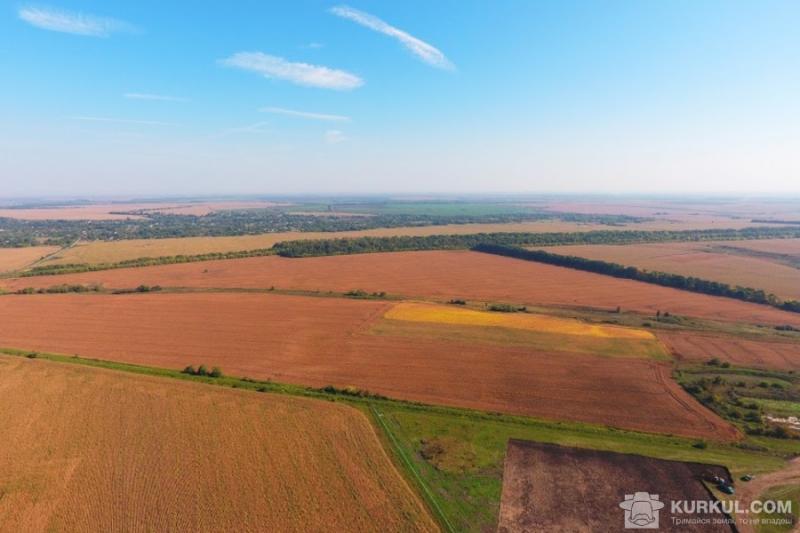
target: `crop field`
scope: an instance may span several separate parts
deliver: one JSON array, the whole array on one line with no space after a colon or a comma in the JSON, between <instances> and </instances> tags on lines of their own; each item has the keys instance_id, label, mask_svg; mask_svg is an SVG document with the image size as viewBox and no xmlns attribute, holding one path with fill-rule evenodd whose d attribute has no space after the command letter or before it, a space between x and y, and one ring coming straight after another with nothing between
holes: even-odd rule
<instances>
[{"instance_id":1,"label":"crop field","mask_svg":"<svg viewBox=\"0 0 800 533\"><path fill-rule=\"evenodd\" d=\"M800 259L800 239L766 239L760 240L739 241L726 244L732 247L747 250L777 254L783 254Z\"/></svg>"},{"instance_id":2,"label":"crop field","mask_svg":"<svg viewBox=\"0 0 800 533\"><path fill-rule=\"evenodd\" d=\"M800 299L800 268L779 262L767 256L755 256L742 254L751 246L758 248L760 241L737 241L721 243L670 243L619 245L582 245L541 248L549 252L606 261L656 271L678 274L765 290L787 299ZM781 249L774 239L762 247L769 249ZM791 243L785 247L791 249Z\"/></svg>"},{"instance_id":3,"label":"crop field","mask_svg":"<svg viewBox=\"0 0 800 533\"><path fill-rule=\"evenodd\" d=\"M46 256L59 250L59 247L45 246L37 246L35 247L9 248L0 248L0 273L21 269Z\"/></svg>"},{"instance_id":4,"label":"crop field","mask_svg":"<svg viewBox=\"0 0 800 533\"><path fill-rule=\"evenodd\" d=\"M399 252L290 259L276 256L123 269L57 276L45 276L0 281L0 285L13 290L30 286L47 287L64 283L98 283L111 288L129 288L144 284L168 287L217 288L270 288L345 292L355 289L398 295L445 300L456 298L509 302L531 305L542 305L632 311L653 315L658 311L716 320L776 325L788 324L800 327L800 314L731 299L700 294L555 266L468 251L429 251L425 252Z\"/></svg>"},{"instance_id":5,"label":"crop field","mask_svg":"<svg viewBox=\"0 0 800 533\"><path fill-rule=\"evenodd\" d=\"M794 370L800 368L800 343L766 341L727 336L685 332L659 332L658 337L669 349L677 359L695 362L706 362L714 358L740 367L753 367L765 369Z\"/></svg>"},{"instance_id":6,"label":"crop field","mask_svg":"<svg viewBox=\"0 0 800 533\"><path fill-rule=\"evenodd\" d=\"M537 443L513 439L509 443L505 462L502 499L498 532L509 533L532 531L565 531L580 532L624 530L624 515L619 506L634 490L657 494L664 503L682 500L709 500L709 495L701 479L715 475L732 482L731 477L725 468L711 465L660 460L647 457ZM725 518L722 513L696 513L692 518L707 519L710 523L674 524L669 503L659 513L659 530L675 532L732 532L731 526L713 522Z\"/></svg>"},{"instance_id":7,"label":"crop field","mask_svg":"<svg viewBox=\"0 0 800 533\"><path fill-rule=\"evenodd\" d=\"M407 227L381 228L352 231L324 232L279 232L254 235L211 237L194 237L83 242L60 253L44 264L85 263L89 264L110 263L146 257L153 257L228 252L268 248L281 241L366 237L449 235L501 232L531 232L535 233L608 230L613 228L602 224L554 221L535 221L515 223L455 224ZM735 221L727 224L691 223L664 221L651 221L626 224L623 229L648 230L737 229L753 226L742 221Z\"/></svg>"},{"instance_id":8,"label":"crop field","mask_svg":"<svg viewBox=\"0 0 800 533\"><path fill-rule=\"evenodd\" d=\"M539 314L486 312L449 306L407 302L394 305L384 316L385 318L415 322L476 326L498 327L559 334L607 338L654 340L655 336L648 331L637 329L585 323L574 319L568 319Z\"/></svg>"},{"instance_id":9,"label":"crop field","mask_svg":"<svg viewBox=\"0 0 800 533\"><path fill-rule=\"evenodd\" d=\"M0 218L12 218L24 220L114 220L137 219L144 217L137 215L119 214L125 212L140 211L165 214L202 216L215 211L230 209L242 209L271 207L277 205L271 202L251 201L217 201L213 202L157 202L97 204L26 208L0 208Z\"/></svg>"},{"instance_id":10,"label":"crop field","mask_svg":"<svg viewBox=\"0 0 800 533\"><path fill-rule=\"evenodd\" d=\"M348 299L236 293L137 294L133 295L55 295L7 296L0 298L0 346L83 356L174 369L190 365L220 366L228 374L312 386L352 386L395 398L561 420L574 420L638 430L724 440L738 439L738 431L698 404L670 378L671 367L642 350L641 357L602 357L587 350L572 352L564 342L558 349L546 350L522 343L481 342L428 332L428 336L372 331L385 323L416 324L383 318L391 303ZM622 405L649 405L647 412L618 408ZM563 335L577 339L592 339L587 337Z\"/></svg>"},{"instance_id":11,"label":"crop field","mask_svg":"<svg viewBox=\"0 0 800 533\"><path fill-rule=\"evenodd\" d=\"M434 531L436 527L387 456L366 417L354 408L328 402L243 391L33 359L0 356L0 387L4 393L0 408L5 443L0 457L0 528L4 531L251 531L267 529L277 531L361 530Z\"/></svg>"}]
</instances>

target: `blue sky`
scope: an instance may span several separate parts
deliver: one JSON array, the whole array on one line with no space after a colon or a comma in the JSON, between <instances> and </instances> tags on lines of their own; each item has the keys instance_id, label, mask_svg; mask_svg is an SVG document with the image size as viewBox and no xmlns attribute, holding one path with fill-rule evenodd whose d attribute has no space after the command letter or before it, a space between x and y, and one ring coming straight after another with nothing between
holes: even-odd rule
<instances>
[{"instance_id":1,"label":"blue sky","mask_svg":"<svg viewBox=\"0 0 800 533\"><path fill-rule=\"evenodd\" d=\"M4 3L0 16L0 196L116 194L463 192L800 192L800 2L677 1L661 2L480 1L239 2L65 1L54 3Z\"/></svg>"}]
</instances>

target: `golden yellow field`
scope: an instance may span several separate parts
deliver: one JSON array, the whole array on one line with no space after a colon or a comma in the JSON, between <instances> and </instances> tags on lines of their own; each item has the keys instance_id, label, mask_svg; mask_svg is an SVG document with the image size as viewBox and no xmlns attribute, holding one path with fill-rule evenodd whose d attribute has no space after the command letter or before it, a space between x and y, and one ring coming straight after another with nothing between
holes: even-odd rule
<instances>
[{"instance_id":1,"label":"golden yellow field","mask_svg":"<svg viewBox=\"0 0 800 533\"><path fill-rule=\"evenodd\" d=\"M58 254L44 264L87 263L91 264L113 262L148 257L228 252L268 248L278 242L288 240L350 238L369 236L393 236L397 235L420 236L442 234L465 234L499 232L559 232L607 230L611 227L604 225L554 221L539 222L447 225L416 227L382 228L358 231L332 232L289 232L227 237L199 237L131 240L102 242L98 241L81 243ZM741 222L727 222L723 225L703 222L695 223L664 221L653 221L627 225L626 228L644 230L670 230L726 228L738 228L748 225Z\"/></svg>"},{"instance_id":2,"label":"golden yellow field","mask_svg":"<svg viewBox=\"0 0 800 533\"><path fill-rule=\"evenodd\" d=\"M12 248L0 248L0 273L21 269L27 266L45 256L57 251L59 247L47 246L40 246L36 247Z\"/></svg>"},{"instance_id":3,"label":"golden yellow field","mask_svg":"<svg viewBox=\"0 0 800 533\"><path fill-rule=\"evenodd\" d=\"M437 528L390 461L365 415L352 408L329 402L244 391L36 359L0 356L0 418L3 427L0 442L0 532L88 531L321 531L325 530L384 531L432 531Z\"/></svg>"},{"instance_id":4,"label":"golden yellow field","mask_svg":"<svg viewBox=\"0 0 800 533\"><path fill-rule=\"evenodd\" d=\"M578 320L537 314L488 312L449 306L421 303L404 302L393 306L384 314L384 318L396 320L444 324L499 327L554 334L623 339L654 340L655 336L648 331L638 329L585 323Z\"/></svg>"}]
</instances>

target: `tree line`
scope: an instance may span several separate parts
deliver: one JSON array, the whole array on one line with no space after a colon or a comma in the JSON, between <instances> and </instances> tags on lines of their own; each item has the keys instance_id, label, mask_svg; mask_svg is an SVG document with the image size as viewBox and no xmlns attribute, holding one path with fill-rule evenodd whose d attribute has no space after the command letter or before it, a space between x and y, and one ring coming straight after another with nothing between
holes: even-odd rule
<instances>
[{"instance_id":1,"label":"tree line","mask_svg":"<svg viewBox=\"0 0 800 533\"><path fill-rule=\"evenodd\" d=\"M633 280L710 295L727 297L749 302L768 305L792 312L800 312L800 301L792 300L785 301L772 294L759 289L731 285L724 283L676 274L644 270L631 266L567 255L555 254L540 250L528 250L518 247L484 243L473 247L474 251L488 253L543 263Z\"/></svg>"},{"instance_id":2,"label":"tree line","mask_svg":"<svg viewBox=\"0 0 800 533\"><path fill-rule=\"evenodd\" d=\"M378 252L459 249L469 249L481 244L492 244L508 246L548 246L582 244L622 244L660 242L766 239L771 238L800 238L800 228L768 227L754 228L667 231L621 230L599 230L583 232L561 232L539 233L520 232L508 233L484 233L452 235L369 237L285 241L275 244L272 249L277 254L286 257L299 257L352 254Z\"/></svg>"}]
</instances>

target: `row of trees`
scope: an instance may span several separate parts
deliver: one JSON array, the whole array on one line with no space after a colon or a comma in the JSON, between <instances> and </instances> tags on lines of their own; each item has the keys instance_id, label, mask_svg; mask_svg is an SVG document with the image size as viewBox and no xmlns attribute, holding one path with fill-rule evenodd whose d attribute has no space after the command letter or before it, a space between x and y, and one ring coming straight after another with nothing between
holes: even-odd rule
<instances>
[{"instance_id":1,"label":"row of trees","mask_svg":"<svg viewBox=\"0 0 800 533\"><path fill-rule=\"evenodd\" d=\"M668 231L605 230L582 232L518 233L484 233L457 235L406 236L284 241L272 246L275 252L284 257L301 257L395 251L446 249L469 249L481 244L490 244L510 246L546 246L580 244L624 244L648 242L735 240L777 238L800 238L800 228L765 227L759 228Z\"/></svg>"},{"instance_id":2,"label":"row of trees","mask_svg":"<svg viewBox=\"0 0 800 533\"><path fill-rule=\"evenodd\" d=\"M432 226L452 224L487 223L504 223L545 220L564 220L576 222L616 225L645 220L624 215L599 215L575 213L527 212L472 214L379 213L369 216L342 217L323 213L313 214L297 214L278 209L221 210L204 216L167 214L148 211L135 211L114 213L137 217L128 219L83 221L61 220L24 220L0 217L0 247L21 247L39 244L67 245L78 240L103 240L148 239L203 236L231 236L293 231L308 232L335 232L411 226Z\"/></svg>"},{"instance_id":3,"label":"row of trees","mask_svg":"<svg viewBox=\"0 0 800 533\"><path fill-rule=\"evenodd\" d=\"M772 294L759 289L731 285L699 278L661 272L642 270L637 268L604 261L566 255L561 255L539 250L528 250L517 247L483 243L474 247L473 250L576 269L627 279L635 280L700 293L731 298L756 303L769 305L789 311L800 312L800 301L784 301Z\"/></svg>"}]
</instances>

